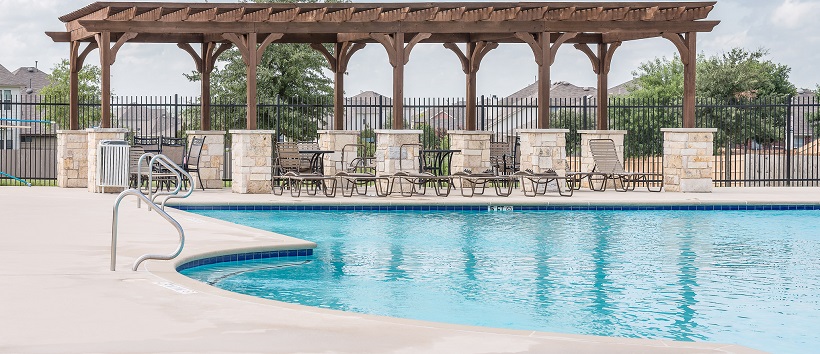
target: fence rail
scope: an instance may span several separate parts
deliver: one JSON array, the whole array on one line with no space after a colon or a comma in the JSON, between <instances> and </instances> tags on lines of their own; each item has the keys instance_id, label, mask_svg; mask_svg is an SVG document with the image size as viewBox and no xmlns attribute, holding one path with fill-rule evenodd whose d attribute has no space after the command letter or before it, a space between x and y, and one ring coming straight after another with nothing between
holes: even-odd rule
<instances>
[{"instance_id":1,"label":"fence rail","mask_svg":"<svg viewBox=\"0 0 820 354\"><path fill-rule=\"evenodd\" d=\"M820 186L820 143L816 138L819 132L820 103L813 95L787 98L743 100L728 102L700 98L696 105L696 126L717 128L715 139L715 186ZM67 126L68 103L51 97L26 95L13 98L0 104L0 117L14 119L38 119L52 121L52 124L26 123L28 129L0 129L0 170L22 178L35 179L46 185L56 185L56 130ZM662 172L662 127L681 127L682 109L680 101L644 100L611 97L608 103L609 129L628 130L624 143L625 165L629 171ZM186 130L201 130L199 98L176 96L161 97L112 97L112 127L128 128L131 136L185 137ZM258 103L258 128L276 131L280 140L304 141L316 139L318 130L331 128L333 105L329 99L310 102L289 99ZM465 100L458 98L411 98L404 101L405 127L422 130L422 144L431 147L447 147L449 143L446 132L466 127ZM536 98L500 99L481 96L477 100L478 129L494 132L495 141L515 141L517 129L536 128L537 104ZM595 129L597 104L593 97L551 100L550 127L567 129L567 157L572 169L580 170L580 130ZM375 129L391 129L393 101L385 96L361 97L346 98L343 126L334 128L359 131L363 143L375 143ZM215 100L211 106L211 129L227 131L224 179L230 180L230 130L245 128L246 105ZM98 126L100 118L100 99L91 97L80 99L80 129ZM0 180L0 184L13 185L19 182L6 178Z\"/></svg>"}]
</instances>

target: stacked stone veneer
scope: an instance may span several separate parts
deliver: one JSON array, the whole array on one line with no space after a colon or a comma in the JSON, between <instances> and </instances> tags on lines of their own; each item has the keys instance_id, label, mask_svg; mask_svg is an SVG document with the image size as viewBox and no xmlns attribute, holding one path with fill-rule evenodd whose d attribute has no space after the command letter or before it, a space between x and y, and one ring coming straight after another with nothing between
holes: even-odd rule
<instances>
[{"instance_id":1,"label":"stacked stone veneer","mask_svg":"<svg viewBox=\"0 0 820 354\"><path fill-rule=\"evenodd\" d=\"M107 193L118 193L123 191L123 187L100 187L97 183L97 153L98 146L102 140L124 140L128 130L124 128L91 128L86 129L87 135L87 187L90 192Z\"/></svg>"},{"instance_id":2,"label":"stacked stone veneer","mask_svg":"<svg viewBox=\"0 0 820 354\"><path fill-rule=\"evenodd\" d=\"M57 130L57 185L62 188L87 188L88 184L88 133L84 130Z\"/></svg>"},{"instance_id":3,"label":"stacked stone veneer","mask_svg":"<svg viewBox=\"0 0 820 354\"><path fill-rule=\"evenodd\" d=\"M345 146L358 143L359 131L341 130L318 130L319 138L319 150L334 151L334 153L323 154L323 166L325 175L331 176L344 169L342 158L342 152ZM355 146L349 146L345 151L345 163L350 163L355 156L357 149Z\"/></svg>"},{"instance_id":4,"label":"stacked stone veneer","mask_svg":"<svg viewBox=\"0 0 820 354\"><path fill-rule=\"evenodd\" d=\"M233 130L232 135L232 146L231 151L233 160L232 173L232 189L233 193L252 194L271 193L272 161L273 137L275 132L271 130Z\"/></svg>"},{"instance_id":5,"label":"stacked stone veneer","mask_svg":"<svg viewBox=\"0 0 820 354\"><path fill-rule=\"evenodd\" d=\"M708 193L712 192L713 186L714 163L713 150L713 137L717 129L711 128L663 128L664 140L664 156L663 160L664 180L664 190L668 192L697 192Z\"/></svg>"},{"instance_id":6,"label":"stacked stone veneer","mask_svg":"<svg viewBox=\"0 0 820 354\"><path fill-rule=\"evenodd\" d=\"M421 130L375 130L377 143L376 148L376 167L377 175L381 176L386 175L391 175L399 171L418 172L419 168L419 158L418 160L419 149L418 145L400 147L404 144L419 144L419 137L422 132Z\"/></svg>"},{"instance_id":7,"label":"stacked stone veneer","mask_svg":"<svg viewBox=\"0 0 820 354\"><path fill-rule=\"evenodd\" d=\"M493 133L484 131L449 131L449 137L450 149L459 150L461 151L453 154L449 171L453 173L462 171L468 168L474 172L481 172L491 168L490 159L490 140Z\"/></svg>"},{"instance_id":8,"label":"stacked stone veneer","mask_svg":"<svg viewBox=\"0 0 820 354\"><path fill-rule=\"evenodd\" d=\"M195 137L205 137L199 162L199 176L205 188L221 189L224 185L222 180L223 170L225 163L225 131L186 131L188 138L188 146L190 147L191 140ZM191 176L199 183L197 176Z\"/></svg>"},{"instance_id":9,"label":"stacked stone veneer","mask_svg":"<svg viewBox=\"0 0 820 354\"><path fill-rule=\"evenodd\" d=\"M581 164L580 171L576 172L591 172L595 166L594 160L589 145L589 141L593 139L609 139L613 140L619 160L623 165L624 161L624 138L627 133L627 130L580 130L577 132L581 134ZM585 178L582 182L582 186L588 187L588 182ZM607 187L613 187L614 182L610 181Z\"/></svg>"},{"instance_id":10,"label":"stacked stone veneer","mask_svg":"<svg viewBox=\"0 0 820 354\"><path fill-rule=\"evenodd\" d=\"M525 170L530 169L536 173L541 173L546 172L549 168L555 171L560 175L565 175L566 169L566 134L570 131L566 129L523 129L517 131L520 137L520 170Z\"/></svg>"}]
</instances>

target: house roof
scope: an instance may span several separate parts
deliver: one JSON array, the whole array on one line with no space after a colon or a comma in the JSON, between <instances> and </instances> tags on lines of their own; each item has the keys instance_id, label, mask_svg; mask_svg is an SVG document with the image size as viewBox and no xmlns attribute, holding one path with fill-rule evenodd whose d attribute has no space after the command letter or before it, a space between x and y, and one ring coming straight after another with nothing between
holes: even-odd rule
<instances>
[{"instance_id":1,"label":"house roof","mask_svg":"<svg viewBox=\"0 0 820 354\"><path fill-rule=\"evenodd\" d=\"M374 91L364 91L354 96L345 98L345 105L366 104L373 104L378 103L378 100L381 99L381 103L385 105L392 105L392 100L391 98L378 93Z\"/></svg>"},{"instance_id":2,"label":"house roof","mask_svg":"<svg viewBox=\"0 0 820 354\"><path fill-rule=\"evenodd\" d=\"M553 83L550 89L550 99L558 99L579 98L587 96L591 96L595 97L597 94L597 89L592 87L580 87L565 81L558 81ZM538 94L538 83L536 82L510 95L505 98L515 100L527 98L537 98Z\"/></svg>"},{"instance_id":3,"label":"house roof","mask_svg":"<svg viewBox=\"0 0 820 354\"><path fill-rule=\"evenodd\" d=\"M41 71L37 68L33 67L21 67L11 73L28 88L32 89L32 94L39 94L41 89L49 85L50 81L47 73Z\"/></svg>"},{"instance_id":4,"label":"house roof","mask_svg":"<svg viewBox=\"0 0 820 354\"><path fill-rule=\"evenodd\" d=\"M3 66L0 63L0 86L5 87L23 87L28 85L22 81L22 80L13 74Z\"/></svg>"}]
</instances>

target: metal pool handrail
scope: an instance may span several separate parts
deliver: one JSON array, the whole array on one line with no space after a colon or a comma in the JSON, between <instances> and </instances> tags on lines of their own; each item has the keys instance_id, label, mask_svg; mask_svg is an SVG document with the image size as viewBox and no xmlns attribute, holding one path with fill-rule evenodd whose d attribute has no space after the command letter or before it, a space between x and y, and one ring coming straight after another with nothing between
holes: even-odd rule
<instances>
[{"instance_id":1,"label":"metal pool handrail","mask_svg":"<svg viewBox=\"0 0 820 354\"><path fill-rule=\"evenodd\" d=\"M138 189L129 189L120 193L116 200L113 210L112 232L111 251L111 257L110 270L115 272L116 260L116 252L118 225L118 209L121 202L125 196L132 195L136 196L149 205L151 210L155 210L159 214L176 228L179 234L180 243L175 252L169 255L147 254L143 255L136 260L132 268L133 271L136 271L141 263L147 259L168 260L173 259L181 253L184 245L184 232L180 224L167 213L153 202Z\"/></svg>"}]
</instances>

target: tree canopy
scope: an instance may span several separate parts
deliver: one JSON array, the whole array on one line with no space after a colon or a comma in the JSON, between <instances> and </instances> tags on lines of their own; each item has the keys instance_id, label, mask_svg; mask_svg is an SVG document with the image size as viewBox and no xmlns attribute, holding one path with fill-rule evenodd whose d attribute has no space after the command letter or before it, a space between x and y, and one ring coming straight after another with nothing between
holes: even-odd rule
<instances>
[{"instance_id":1,"label":"tree canopy","mask_svg":"<svg viewBox=\"0 0 820 354\"><path fill-rule=\"evenodd\" d=\"M331 102L333 93L333 80L324 73L328 65L323 55L306 44L281 44L274 42L265 49L257 71L258 123L260 129L277 129L279 134L298 140L312 139L315 134L315 126L323 124L310 117L320 116L321 104ZM211 76L211 91L214 104L225 103L246 102L246 66L239 51L233 48L218 56L218 63ZM235 121L228 124L230 126L239 126L244 123L244 119L233 114ZM195 81L202 79L198 73L184 75L190 80ZM287 0L254 0L258 3L269 2L295 2ZM301 107L294 108L290 105L279 105L290 103ZM281 117L290 117L286 121ZM309 0L304 2L318 2Z\"/></svg>"},{"instance_id":2,"label":"tree canopy","mask_svg":"<svg viewBox=\"0 0 820 354\"><path fill-rule=\"evenodd\" d=\"M94 109L80 109L80 119L81 125L92 126L99 122L101 114L96 105L100 104L101 90L100 86L101 78L101 71L98 66L90 65L84 65L78 74L79 100L81 104L94 104ZM49 76L50 83L40 91L44 103L53 102L70 102L70 63L68 59L63 59L53 67ZM67 129L69 116L67 106L60 106L45 109L46 119L57 122L59 129Z\"/></svg>"}]
</instances>

